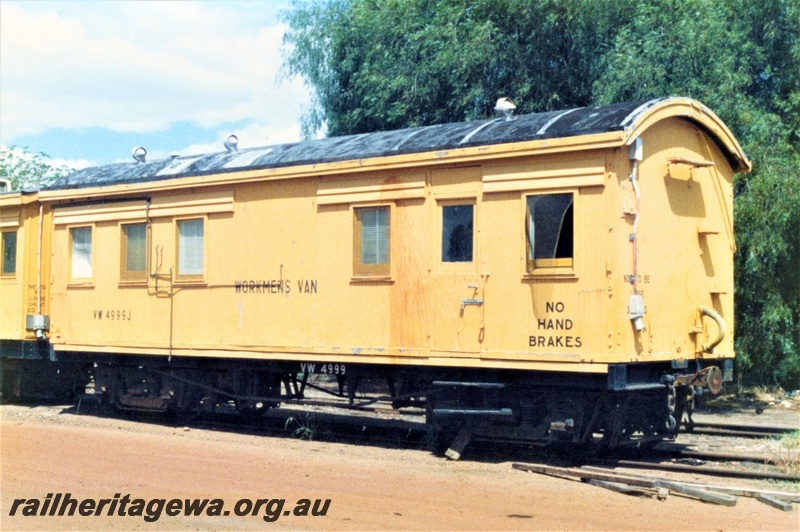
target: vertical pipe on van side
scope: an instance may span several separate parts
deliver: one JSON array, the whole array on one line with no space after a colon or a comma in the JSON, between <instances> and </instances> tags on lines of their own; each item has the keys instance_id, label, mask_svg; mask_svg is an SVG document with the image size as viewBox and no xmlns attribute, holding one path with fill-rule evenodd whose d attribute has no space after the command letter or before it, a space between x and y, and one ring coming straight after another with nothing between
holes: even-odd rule
<instances>
[{"instance_id":1,"label":"vertical pipe on van side","mask_svg":"<svg viewBox=\"0 0 800 532\"><path fill-rule=\"evenodd\" d=\"M37 254L37 315L41 315L41 276L42 264L41 260L43 232L43 206L40 202L39 215L38 247Z\"/></svg>"}]
</instances>

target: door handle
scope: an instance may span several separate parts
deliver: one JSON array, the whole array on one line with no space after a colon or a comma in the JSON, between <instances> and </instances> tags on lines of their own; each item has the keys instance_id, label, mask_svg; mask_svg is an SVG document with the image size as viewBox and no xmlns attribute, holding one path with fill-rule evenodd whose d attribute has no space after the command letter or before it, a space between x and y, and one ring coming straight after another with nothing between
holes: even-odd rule
<instances>
[{"instance_id":1,"label":"door handle","mask_svg":"<svg viewBox=\"0 0 800 532\"><path fill-rule=\"evenodd\" d=\"M483 299L482 299L466 298L468 299L463 299L459 308L463 311L465 307L469 305L480 306L483 304Z\"/></svg>"}]
</instances>

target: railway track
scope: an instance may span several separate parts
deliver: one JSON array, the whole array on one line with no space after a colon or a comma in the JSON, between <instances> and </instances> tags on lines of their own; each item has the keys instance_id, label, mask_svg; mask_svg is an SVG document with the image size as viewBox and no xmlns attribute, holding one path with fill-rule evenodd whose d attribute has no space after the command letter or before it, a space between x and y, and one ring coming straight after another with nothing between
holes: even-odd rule
<instances>
[{"instance_id":1,"label":"railway track","mask_svg":"<svg viewBox=\"0 0 800 532\"><path fill-rule=\"evenodd\" d=\"M335 401L327 408L316 405L302 405L281 407L258 417L248 417L237 412L232 408L230 412L223 411L190 418L178 418L161 414L131 411L121 412L100 405L90 399L88 403L80 403L75 409L74 414L102 415L110 417L123 416L131 420L201 430L221 431L245 434L254 434L272 437L285 437L360 444L365 442L388 446L414 448L421 445L428 431L424 422L424 413L414 412L404 412L379 406L336 412L329 411L342 406Z\"/></svg>"},{"instance_id":2,"label":"railway track","mask_svg":"<svg viewBox=\"0 0 800 532\"><path fill-rule=\"evenodd\" d=\"M764 454L724 453L693 450L670 442L663 442L644 456L634 450L616 450L608 456L600 456L578 461L582 463L636 469L643 469L707 475L733 478L800 482L800 476L782 473L775 468L775 459ZM319 437L336 439L340 441L354 441L385 445L419 448L429 444L425 439L429 434L424 422L411 427L406 421L380 420L364 418L354 420L347 417L334 420L330 418L317 427ZM500 441L478 437L471 445L471 454L480 460L483 456L506 455L510 458L517 456L542 454L553 456L558 460L575 460L574 446L547 446L545 450L526 441ZM791 432L791 429L776 427L757 427L757 431L765 437ZM738 427L739 431L731 429L732 433L751 432ZM752 467L741 469L741 464L753 463Z\"/></svg>"},{"instance_id":3,"label":"railway track","mask_svg":"<svg viewBox=\"0 0 800 532\"><path fill-rule=\"evenodd\" d=\"M663 462L655 458L650 460L602 459L594 459L586 460L585 464L591 464L625 468L630 469L642 469L707 475L736 478L763 480L773 480L793 482L800 482L800 476L782 473L778 471L768 471L746 470L706 465L705 461L699 460L694 464ZM756 460L746 460L755 462Z\"/></svg>"},{"instance_id":4,"label":"railway track","mask_svg":"<svg viewBox=\"0 0 800 532\"><path fill-rule=\"evenodd\" d=\"M701 422L696 422L686 427L686 431L693 434L698 434L714 436L726 436L746 438L763 438L779 436L799 430L800 428L772 427L768 426L719 423Z\"/></svg>"},{"instance_id":5,"label":"railway track","mask_svg":"<svg viewBox=\"0 0 800 532\"><path fill-rule=\"evenodd\" d=\"M274 437L287 437L401 448L435 450L435 444L419 410L396 410L380 404L367 408L347 411L343 413L317 407L284 407L270 411L265 415L251 420L235 412L210 415L190 420L163 419L150 416L138 417L144 421L181 426L191 429L236 432ZM476 459L529 459L533 457L549 457L562 462L640 469L657 470L742 478L782 480L800 482L800 477L779 472L772 457L762 454L726 453L689 449L683 444L664 441L646 453L635 449L601 453L588 456L569 446L547 446L545 451L527 441L519 441L476 438L470 445L469 454ZM696 423L696 435L703 429L713 436L738 436L742 434L760 434L763 439L792 431L783 427L750 426L714 423ZM740 466L747 463L754 464L743 471Z\"/></svg>"}]
</instances>

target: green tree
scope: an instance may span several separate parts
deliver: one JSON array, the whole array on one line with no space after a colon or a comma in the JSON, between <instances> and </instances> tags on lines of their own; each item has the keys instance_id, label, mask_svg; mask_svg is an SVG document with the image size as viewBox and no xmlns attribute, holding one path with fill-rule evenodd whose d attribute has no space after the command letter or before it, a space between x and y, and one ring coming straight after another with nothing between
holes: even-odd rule
<instances>
[{"instance_id":1,"label":"green tree","mask_svg":"<svg viewBox=\"0 0 800 532\"><path fill-rule=\"evenodd\" d=\"M57 166L51 163L49 157L43 153L31 153L21 148L2 146L0 150L0 179L10 180L12 190L27 189L36 189L53 184L67 175L70 170L65 166Z\"/></svg>"},{"instance_id":2,"label":"green tree","mask_svg":"<svg viewBox=\"0 0 800 532\"><path fill-rule=\"evenodd\" d=\"M756 169L753 175L742 177L738 183L740 190L735 199L735 228L739 245L735 263L737 336L736 341L739 368L750 382L778 383L789 389L800 389L800 262L800 170L800 157L796 151L783 157L768 155L756 159Z\"/></svg>"},{"instance_id":3,"label":"green tree","mask_svg":"<svg viewBox=\"0 0 800 532\"><path fill-rule=\"evenodd\" d=\"M313 102L303 124L307 135L325 126L332 136L489 117L497 98L511 96L522 113L589 105L592 100L592 82L597 76L601 51L612 47L613 27L631 13L630 3L619 0L600 2L589 0L472 0L320 0L295 4L295 9L286 16L290 28L284 37L286 74L302 76L313 89Z\"/></svg>"}]
</instances>

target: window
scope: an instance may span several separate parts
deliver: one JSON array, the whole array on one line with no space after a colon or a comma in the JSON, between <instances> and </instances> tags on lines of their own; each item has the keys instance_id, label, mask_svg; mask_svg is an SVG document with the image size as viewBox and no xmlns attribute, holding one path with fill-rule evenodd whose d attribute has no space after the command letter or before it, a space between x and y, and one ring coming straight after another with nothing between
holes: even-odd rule
<instances>
[{"instance_id":1,"label":"window","mask_svg":"<svg viewBox=\"0 0 800 532\"><path fill-rule=\"evenodd\" d=\"M473 262L473 231L474 205L448 205L442 206L442 253L441 258L442 262Z\"/></svg>"},{"instance_id":2,"label":"window","mask_svg":"<svg viewBox=\"0 0 800 532\"><path fill-rule=\"evenodd\" d=\"M92 279L92 227L87 226L85 227L76 227L70 228L71 254L71 279Z\"/></svg>"},{"instance_id":3,"label":"window","mask_svg":"<svg viewBox=\"0 0 800 532\"><path fill-rule=\"evenodd\" d=\"M177 222L178 230L178 275L182 277L195 278L200 278L204 272L204 219L192 219L190 220L180 220Z\"/></svg>"},{"instance_id":4,"label":"window","mask_svg":"<svg viewBox=\"0 0 800 532\"><path fill-rule=\"evenodd\" d=\"M2 268L0 271L1 274L10 276L16 273L17 236L17 232L2 232Z\"/></svg>"},{"instance_id":5,"label":"window","mask_svg":"<svg viewBox=\"0 0 800 532\"><path fill-rule=\"evenodd\" d=\"M390 206L379 206L377 207L355 208L354 249L354 274L359 275L375 275L388 276L390 272Z\"/></svg>"},{"instance_id":6,"label":"window","mask_svg":"<svg viewBox=\"0 0 800 532\"><path fill-rule=\"evenodd\" d=\"M121 279L129 281L142 281L146 280L147 261L146 252L146 223L137 223L135 224L126 224L122 225L121 259Z\"/></svg>"},{"instance_id":7,"label":"window","mask_svg":"<svg viewBox=\"0 0 800 532\"><path fill-rule=\"evenodd\" d=\"M532 271L537 268L572 267L573 263L573 193L568 193L531 196L527 197L526 235L527 237L528 271Z\"/></svg>"}]
</instances>

